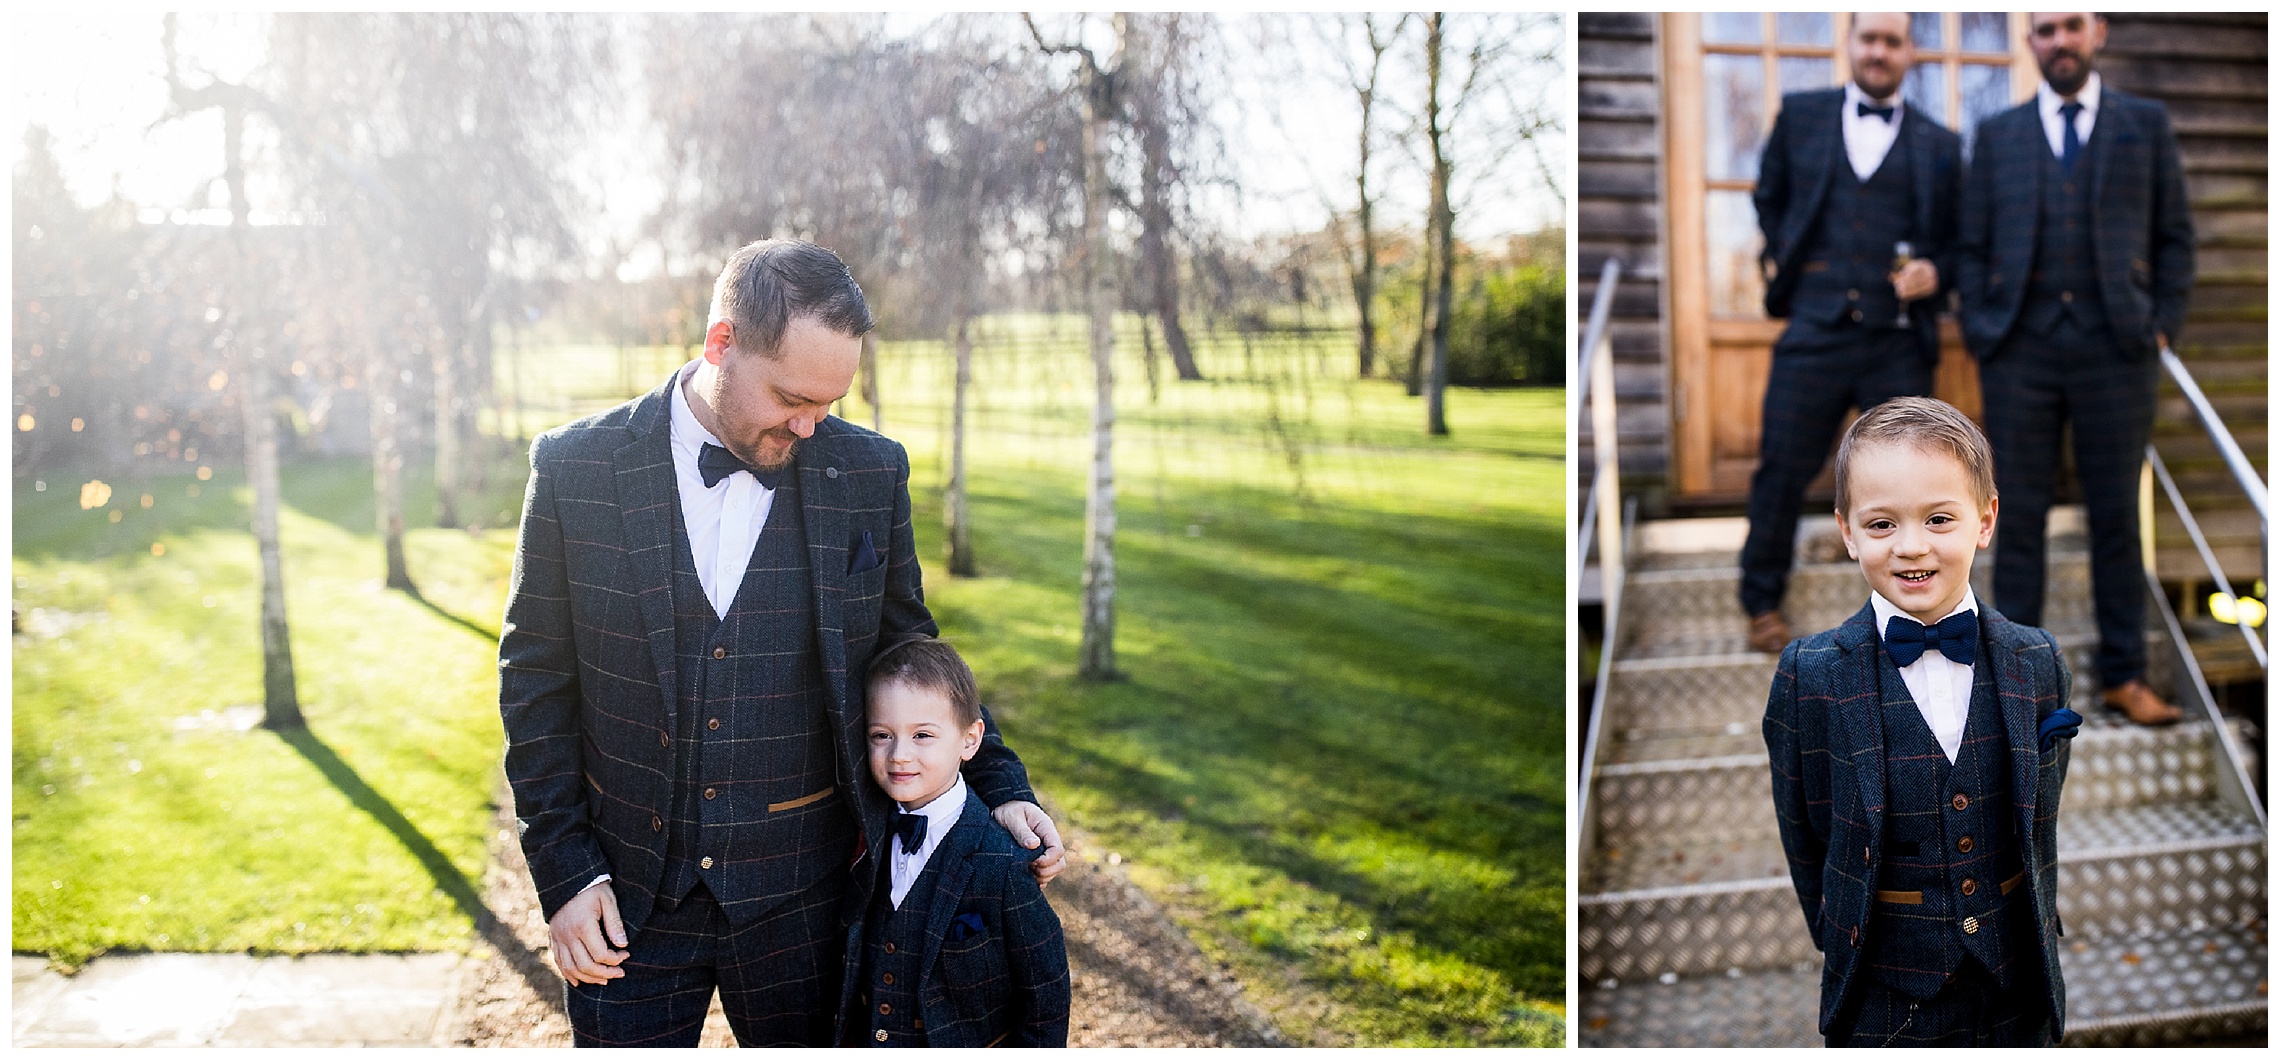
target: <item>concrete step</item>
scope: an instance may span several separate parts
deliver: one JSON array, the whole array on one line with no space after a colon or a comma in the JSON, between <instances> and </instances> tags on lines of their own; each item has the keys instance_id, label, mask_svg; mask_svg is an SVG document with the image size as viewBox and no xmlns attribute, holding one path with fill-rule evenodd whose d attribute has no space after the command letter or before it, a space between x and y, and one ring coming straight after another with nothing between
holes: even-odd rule
<instances>
[{"instance_id":1,"label":"concrete step","mask_svg":"<svg viewBox=\"0 0 2280 1060\"><path fill-rule=\"evenodd\" d=\"M2072 1046L2152 1046L2259 1038L2267 1031L2267 938L2259 928L2220 928L2095 939L2064 939L2060 962L2068 999L2068 1031L2064 1044ZM1585 981L1580 998L1579 1044L1587 1048L1638 1046L1687 1047L1814 1047L1823 1043L1816 1029L1821 975L1819 956L1789 966L1755 972L1721 971L1695 976L1674 975L1630 983Z\"/></svg>"},{"instance_id":2,"label":"concrete step","mask_svg":"<svg viewBox=\"0 0 2280 1060\"><path fill-rule=\"evenodd\" d=\"M1602 847L1579 883L1578 936L1583 979L1624 981L1777 968L1816 958L1776 835L1699 840L1635 847ZM2063 813L2060 824L2059 912L2070 938L2098 938L2264 924L2265 894L2265 835L2252 817L2210 800Z\"/></svg>"}]
</instances>

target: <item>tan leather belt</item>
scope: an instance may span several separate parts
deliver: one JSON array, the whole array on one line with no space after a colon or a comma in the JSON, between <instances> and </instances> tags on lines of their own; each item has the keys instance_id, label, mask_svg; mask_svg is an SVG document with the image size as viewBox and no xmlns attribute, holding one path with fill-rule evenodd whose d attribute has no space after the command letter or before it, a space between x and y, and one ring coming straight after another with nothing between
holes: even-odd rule
<instances>
[{"instance_id":1,"label":"tan leather belt","mask_svg":"<svg viewBox=\"0 0 2280 1060\"><path fill-rule=\"evenodd\" d=\"M829 786L819 791L788 801L768 804L767 809L768 813L776 813L808 806L828 797L834 793L836 786Z\"/></svg>"},{"instance_id":2,"label":"tan leather belt","mask_svg":"<svg viewBox=\"0 0 2280 1060\"><path fill-rule=\"evenodd\" d=\"M1875 896L1877 901L1890 904L1903 905L1924 905L1923 891L1893 891L1877 890ZM1999 894L2006 896L2023 883L2025 876L2024 870L1999 884Z\"/></svg>"}]
</instances>

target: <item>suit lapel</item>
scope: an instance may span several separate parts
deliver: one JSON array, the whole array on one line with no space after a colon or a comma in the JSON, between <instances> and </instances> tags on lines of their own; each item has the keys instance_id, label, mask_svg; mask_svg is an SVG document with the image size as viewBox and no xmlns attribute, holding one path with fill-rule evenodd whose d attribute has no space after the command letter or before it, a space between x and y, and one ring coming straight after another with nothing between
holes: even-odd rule
<instances>
[{"instance_id":1,"label":"suit lapel","mask_svg":"<svg viewBox=\"0 0 2280 1060\"><path fill-rule=\"evenodd\" d=\"M1858 735L1854 746L1830 749L1849 755L1870 835L1879 837L1885 801L1884 753L1885 741L1881 726L1882 707L1878 671L1881 645L1876 632L1873 608L1866 604L1837 631L1836 644L1843 654L1840 665L1845 668L1835 687L1842 731Z\"/></svg>"},{"instance_id":2,"label":"suit lapel","mask_svg":"<svg viewBox=\"0 0 2280 1060\"><path fill-rule=\"evenodd\" d=\"M2028 668L2031 664L2020 649L2026 646L2016 634L2015 624L1982 605L1984 659L1991 667L1997 704L2011 751L2010 761L2014 806L2019 818L2020 834L2032 852L2033 827L2039 802L2038 706Z\"/></svg>"},{"instance_id":3,"label":"suit lapel","mask_svg":"<svg viewBox=\"0 0 2280 1060\"><path fill-rule=\"evenodd\" d=\"M2091 202L2093 211L2104 201L2103 192L2116 143L2123 138L2123 127L2127 122L2127 108L2111 89L2104 89L2101 110L2090 137L2098 141L2099 146L2094 155L2091 174L2092 194ZM2094 239L2090 242L2094 250L2101 241ZM2084 149L2089 151L2089 142L2085 140Z\"/></svg>"},{"instance_id":4,"label":"suit lapel","mask_svg":"<svg viewBox=\"0 0 2280 1060\"><path fill-rule=\"evenodd\" d=\"M1920 256L1927 256L1933 248L1923 241L1923 236L1940 230L1933 222L1933 189L1937 186L1933 180L1931 140L1918 126L1925 118L1920 114L1910 114L1903 117L1897 149L1903 150L1913 182L1912 195L1915 207L1915 223L1921 249Z\"/></svg>"},{"instance_id":5,"label":"suit lapel","mask_svg":"<svg viewBox=\"0 0 2280 1060\"><path fill-rule=\"evenodd\" d=\"M849 539L849 474L821 429L800 445L794 466L799 477L802 524L808 548L817 646L827 694L826 705L837 731L844 731L849 709L845 637L842 629L847 561L844 549ZM858 753L855 748L842 748L842 754Z\"/></svg>"},{"instance_id":6,"label":"suit lapel","mask_svg":"<svg viewBox=\"0 0 2280 1060\"><path fill-rule=\"evenodd\" d=\"M616 490L627 556L627 586L637 595L665 717L672 718L677 705L671 558L674 554L673 515L678 486L672 461L669 412L672 387L678 384L679 370L641 399L626 424L635 437L613 453Z\"/></svg>"},{"instance_id":7,"label":"suit lapel","mask_svg":"<svg viewBox=\"0 0 2280 1060\"><path fill-rule=\"evenodd\" d=\"M976 795L968 787L965 802L957 823L932 855L940 868L928 913L918 968L922 979L931 972L943 941L972 874L971 854L978 848L982 827L997 827Z\"/></svg>"},{"instance_id":8,"label":"suit lapel","mask_svg":"<svg viewBox=\"0 0 2280 1060\"><path fill-rule=\"evenodd\" d=\"M1840 171L1850 176L1850 166L1843 133L1843 109L1846 99L1844 93L1839 89L1836 100L1836 106L1830 111L1826 134L1828 142L1822 154L1823 158L1806 204L1807 208L1801 216L1808 218L1817 217L1825 202L1832 182ZM1800 240L1809 235L1809 230L1800 234Z\"/></svg>"}]
</instances>

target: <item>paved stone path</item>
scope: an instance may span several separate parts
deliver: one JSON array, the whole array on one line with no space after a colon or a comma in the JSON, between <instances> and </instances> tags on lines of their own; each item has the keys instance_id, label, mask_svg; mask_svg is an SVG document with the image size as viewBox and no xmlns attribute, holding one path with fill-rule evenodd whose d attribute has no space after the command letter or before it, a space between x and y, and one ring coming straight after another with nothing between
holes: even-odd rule
<instances>
[{"instance_id":1,"label":"paved stone path","mask_svg":"<svg viewBox=\"0 0 2280 1060\"><path fill-rule=\"evenodd\" d=\"M468 960L455 954L255 956L246 955L161 953L97 957L68 978L49 968L44 958L17 956L12 959L12 1045L17 1046L422 1046L449 1042L445 1017L458 996Z\"/></svg>"}]
</instances>

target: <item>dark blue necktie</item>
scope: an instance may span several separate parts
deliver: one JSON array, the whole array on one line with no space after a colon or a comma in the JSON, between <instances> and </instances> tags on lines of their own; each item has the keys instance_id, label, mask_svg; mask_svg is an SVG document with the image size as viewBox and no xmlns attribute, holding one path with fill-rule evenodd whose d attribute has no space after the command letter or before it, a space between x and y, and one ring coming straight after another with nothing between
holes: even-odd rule
<instances>
[{"instance_id":1,"label":"dark blue necktie","mask_svg":"<svg viewBox=\"0 0 2280 1060\"><path fill-rule=\"evenodd\" d=\"M1883 639L1884 646L1896 666L1904 668L1919 660L1926 650L1935 648L1952 661L1965 665L1973 665L1979 636L1979 623L1974 610L1952 615L1929 627L1908 617L1895 615L1888 620Z\"/></svg>"},{"instance_id":2,"label":"dark blue necktie","mask_svg":"<svg viewBox=\"0 0 2280 1060\"><path fill-rule=\"evenodd\" d=\"M2061 156L2062 168L2070 174L2082 147L2076 119L2084 107L2080 102L2066 102L2059 109L2062 125L2062 151Z\"/></svg>"},{"instance_id":3,"label":"dark blue necktie","mask_svg":"<svg viewBox=\"0 0 2280 1060\"><path fill-rule=\"evenodd\" d=\"M1875 107L1865 101L1857 102L1857 116L1862 117L1874 116L1889 123L1895 120L1896 106Z\"/></svg>"},{"instance_id":4,"label":"dark blue necktie","mask_svg":"<svg viewBox=\"0 0 2280 1060\"><path fill-rule=\"evenodd\" d=\"M705 485L708 489L718 484L724 478L740 471L750 473L760 485L770 490L776 489L787 466L769 470L762 470L746 464L723 447L710 443L704 443L700 451L699 470Z\"/></svg>"},{"instance_id":5,"label":"dark blue necktie","mask_svg":"<svg viewBox=\"0 0 2280 1060\"><path fill-rule=\"evenodd\" d=\"M899 839L902 851L907 855L916 853L924 843L927 829L927 819L923 814L898 813L894 825L894 835Z\"/></svg>"}]
</instances>

